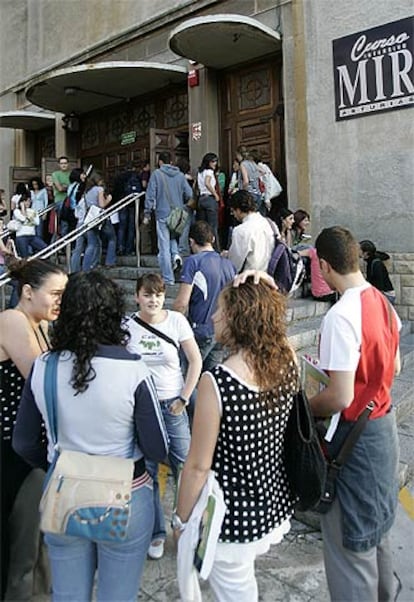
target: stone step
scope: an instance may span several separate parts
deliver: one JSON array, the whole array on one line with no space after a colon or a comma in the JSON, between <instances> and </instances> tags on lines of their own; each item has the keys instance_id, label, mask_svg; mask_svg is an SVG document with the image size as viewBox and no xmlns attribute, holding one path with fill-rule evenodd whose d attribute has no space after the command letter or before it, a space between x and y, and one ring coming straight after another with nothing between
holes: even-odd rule
<instances>
[{"instance_id":1,"label":"stone step","mask_svg":"<svg viewBox=\"0 0 414 602\"><path fill-rule=\"evenodd\" d=\"M158 271L159 267L158 260L156 255L140 255L140 267L149 267L156 268ZM135 255L131 255L127 256L117 256L117 266L133 267L137 267L137 259Z\"/></svg>"},{"instance_id":2,"label":"stone step","mask_svg":"<svg viewBox=\"0 0 414 602\"><path fill-rule=\"evenodd\" d=\"M296 352L315 346L317 343L322 316L314 317L291 321L288 327L288 336L291 343Z\"/></svg>"}]
</instances>

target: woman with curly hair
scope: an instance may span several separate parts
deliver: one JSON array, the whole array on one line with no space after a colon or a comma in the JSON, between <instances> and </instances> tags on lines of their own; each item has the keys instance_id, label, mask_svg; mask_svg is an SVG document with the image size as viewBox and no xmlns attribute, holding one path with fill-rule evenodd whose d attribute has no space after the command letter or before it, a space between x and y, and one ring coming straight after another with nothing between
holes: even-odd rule
<instances>
[{"instance_id":1,"label":"woman with curly hair","mask_svg":"<svg viewBox=\"0 0 414 602\"><path fill-rule=\"evenodd\" d=\"M256 285L250 277L237 287L230 285L223 289L213 318L216 340L223 344L230 353L227 360L202 376L198 389L190 450L182 472L176 512L172 522L176 538L183 531L212 468L223 492L227 510L222 524L209 581L217 600L252 602L259 600L254 570L255 555L265 553L271 544L278 543L289 530L293 506L282 457L284 432L297 386L297 369L294 353L287 339L285 319L285 297L262 280Z\"/></svg>"},{"instance_id":2,"label":"woman with curly hair","mask_svg":"<svg viewBox=\"0 0 414 602\"><path fill-rule=\"evenodd\" d=\"M70 276L61 304L59 317L51 339L53 351L59 352L57 400L59 448L96 455L134 458L135 464L132 485L131 513L125 540L119 543L97 542L89 539L49 533L45 535L52 572L53 601L91 601L95 573L97 569L97 600L119 600L131 602L136 600L154 520L152 481L146 470L144 457L157 461L162 460L168 451L167 441L158 401L149 371L140 356L127 352L126 346L130 336L123 323L124 305L122 291L116 284L99 272L77 273ZM44 391L45 354L36 359L32 372L24 388L13 439L13 447L29 464L46 469L54 458L54 447L48 423ZM48 444L43 446L39 437L43 420L46 425Z\"/></svg>"}]
</instances>

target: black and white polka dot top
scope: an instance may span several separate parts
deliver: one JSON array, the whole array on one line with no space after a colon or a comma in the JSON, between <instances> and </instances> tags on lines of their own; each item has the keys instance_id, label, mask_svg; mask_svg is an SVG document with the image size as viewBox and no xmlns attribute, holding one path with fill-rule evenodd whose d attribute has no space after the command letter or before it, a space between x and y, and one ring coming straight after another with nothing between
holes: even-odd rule
<instances>
[{"instance_id":1,"label":"black and white polka dot top","mask_svg":"<svg viewBox=\"0 0 414 602\"><path fill-rule=\"evenodd\" d=\"M218 365L210 372L216 382L222 406L222 414L219 433L214 454L212 467L222 488L227 509L223 524L219 541L224 542L245 543L261 539L293 514L293 503L282 458L284 432L293 400L292 394L282 395L273 408L268 408L264 399L260 399L258 389L242 382L234 372L224 366ZM296 386L294 373L292 379L292 392Z\"/></svg>"},{"instance_id":2,"label":"black and white polka dot top","mask_svg":"<svg viewBox=\"0 0 414 602\"><path fill-rule=\"evenodd\" d=\"M12 437L17 412L24 384L24 379L11 359L8 359L0 362L0 421L1 437L3 441L10 441Z\"/></svg>"}]
</instances>

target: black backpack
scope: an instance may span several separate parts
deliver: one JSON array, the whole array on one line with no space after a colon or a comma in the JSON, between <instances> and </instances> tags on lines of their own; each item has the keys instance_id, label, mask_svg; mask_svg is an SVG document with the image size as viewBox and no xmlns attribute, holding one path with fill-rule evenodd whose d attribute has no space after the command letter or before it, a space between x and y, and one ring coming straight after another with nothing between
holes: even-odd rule
<instances>
[{"instance_id":1,"label":"black backpack","mask_svg":"<svg viewBox=\"0 0 414 602\"><path fill-rule=\"evenodd\" d=\"M291 294L300 287L305 276L305 267L302 259L298 252L292 250L282 241L278 238L279 233L272 219L266 218L273 231L275 244L268 264L267 271L274 279L280 290L287 295Z\"/></svg>"},{"instance_id":2,"label":"black backpack","mask_svg":"<svg viewBox=\"0 0 414 602\"><path fill-rule=\"evenodd\" d=\"M124 195L126 196L131 194L138 193L142 191L142 186L141 181L139 175L135 172L131 172L128 176L125 181L124 188Z\"/></svg>"}]
</instances>

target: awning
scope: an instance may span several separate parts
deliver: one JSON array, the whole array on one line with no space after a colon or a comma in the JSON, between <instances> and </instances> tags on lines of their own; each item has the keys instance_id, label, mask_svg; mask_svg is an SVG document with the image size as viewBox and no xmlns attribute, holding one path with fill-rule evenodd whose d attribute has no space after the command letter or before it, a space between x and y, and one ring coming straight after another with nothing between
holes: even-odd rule
<instances>
[{"instance_id":1,"label":"awning","mask_svg":"<svg viewBox=\"0 0 414 602\"><path fill-rule=\"evenodd\" d=\"M33 111L17 110L12 111L0 112L0 127L27 130L40 130L54 125L55 119L55 113L41 113Z\"/></svg>"},{"instance_id":2,"label":"awning","mask_svg":"<svg viewBox=\"0 0 414 602\"><path fill-rule=\"evenodd\" d=\"M171 50L178 55L212 68L221 69L264 56L277 51L281 48L280 34L274 30L264 25L255 19L237 14L220 14L189 19L176 27L170 35L169 42Z\"/></svg>"},{"instance_id":3,"label":"awning","mask_svg":"<svg viewBox=\"0 0 414 602\"><path fill-rule=\"evenodd\" d=\"M185 67L158 63L142 62L117 61L86 64L56 70L49 73L38 80L26 90L26 95L32 104L51 110L67 114L73 113L82 114L124 101L134 97L158 90L169 85L186 81L187 71Z\"/></svg>"}]
</instances>

